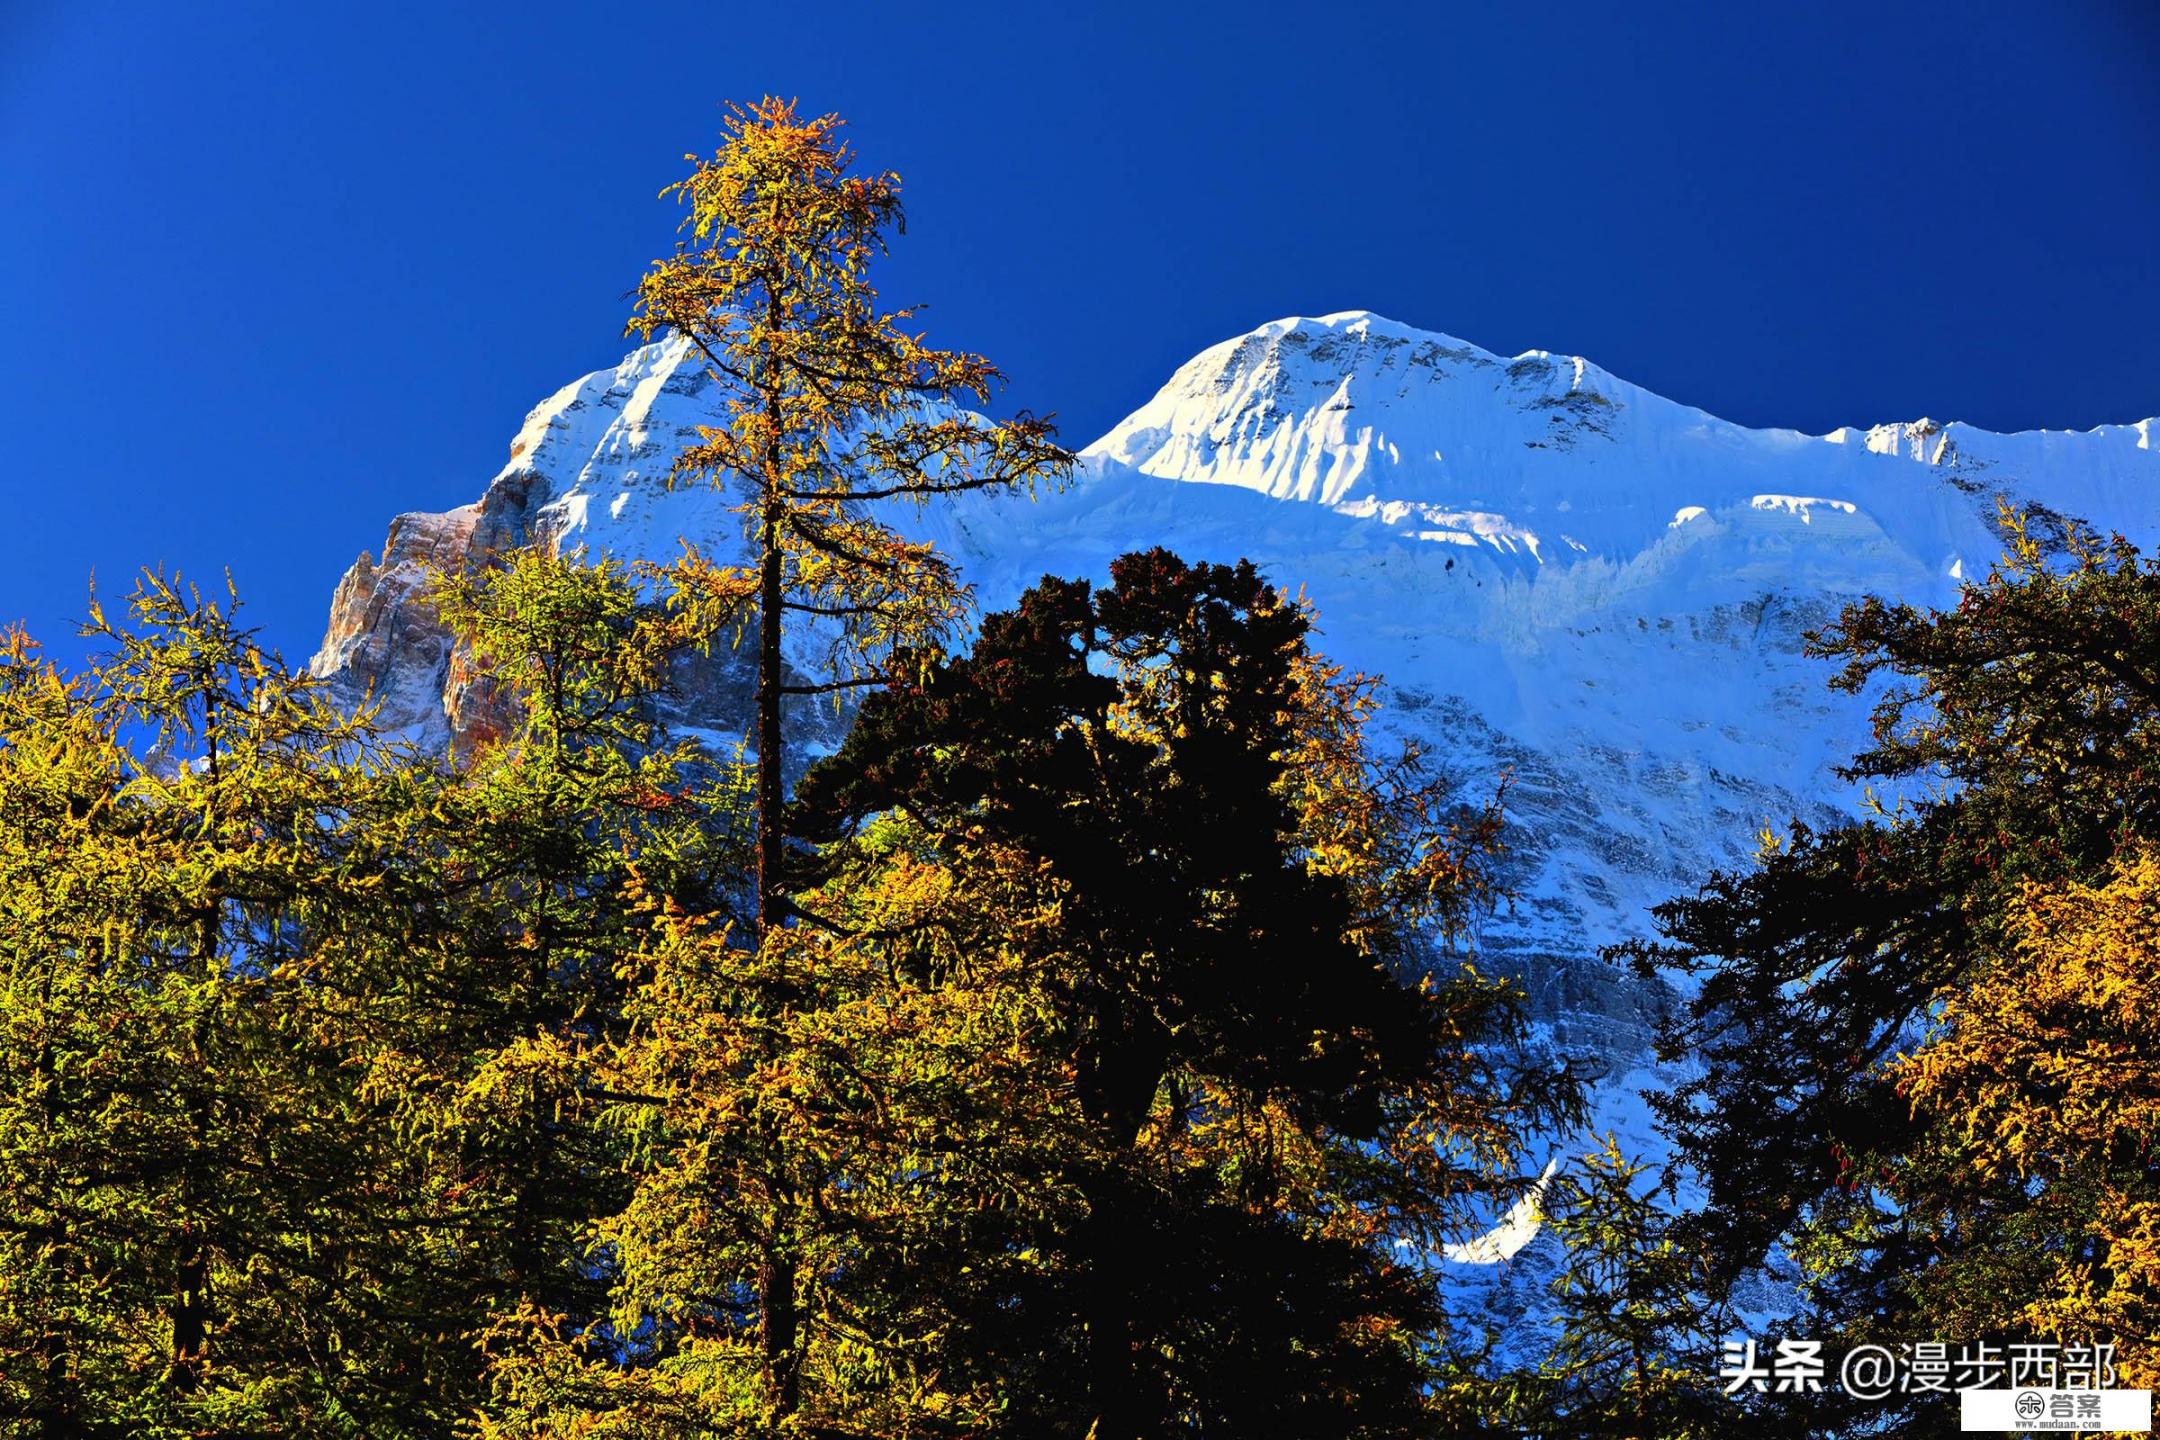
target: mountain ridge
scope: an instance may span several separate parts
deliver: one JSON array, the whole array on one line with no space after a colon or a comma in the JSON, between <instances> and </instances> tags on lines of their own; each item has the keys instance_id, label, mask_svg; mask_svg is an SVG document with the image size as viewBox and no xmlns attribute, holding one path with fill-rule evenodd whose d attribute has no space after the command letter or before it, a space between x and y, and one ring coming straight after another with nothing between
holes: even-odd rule
<instances>
[{"instance_id":1,"label":"mountain ridge","mask_svg":"<svg viewBox=\"0 0 2160 1440\"><path fill-rule=\"evenodd\" d=\"M1800 634L1863 593L1942 605L1998 555L1997 503L2033 510L2044 530L2077 517L2148 540L2160 528L2160 459L2151 423L2006 435L1925 421L1816 435L1741 427L1620 380L1585 360L1535 350L1509 360L1452 338L1354 311L1277 320L1203 350L1176 370L1149 401L1084 450L1074 485L1037 503L977 495L896 519L951 550L987 607L1004 604L1042 573L1098 574L1115 552L1159 542L1216 560L1250 555L1284 586L1309 592L1335 657L1388 678L1396 703L1390 719L1417 733L1448 708L1535 752L1610 748L1625 756L1667 755L1735 793L1760 788L1809 801L1829 793L1826 770L1859 742L1857 701L1832 702L1800 652ZM471 566L524 543L664 561L685 541L725 558L742 545L731 496L666 485L674 454L717 414L709 383L682 342L661 340L562 388L526 416L505 466L473 505L394 520L380 561L364 554L340 581L314 672L385 704L385 720L442 747L473 743L500 723L425 602L428 568ZM716 690L686 708L728 733L732 705ZM721 686L730 666L719 661L703 683Z\"/></svg>"},{"instance_id":2,"label":"mountain ridge","mask_svg":"<svg viewBox=\"0 0 2160 1440\"><path fill-rule=\"evenodd\" d=\"M2079 519L2150 545L2160 534L2160 422L2004 435L1929 419L1812 435L1739 426L1616 378L1587 360L1537 351L1510 358L1361 311L1277 320L1203 350L1081 455L1074 484L1037 502L976 494L892 518L953 556L985 609L1003 607L1043 573L1098 577L1116 553L1161 543L1195 560L1250 557L1275 581L1312 599L1329 656L1384 679L1382 729L1426 748L1473 794L1507 776L1512 906L1483 926L1481 952L1523 980L1542 1042L1605 1067L1596 1120L1638 1151L1657 1147L1633 1090L1652 1080L1649 1035L1673 996L1601 962L1600 947L1649 931L1648 907L1748 858L1763 827L1836 821L1860 800L1831 773L1867 739L1865 698L1832 694L1803 640L1862 594L1943 606L2000 554L1997 505L2026 509L2044 537ZM665 484L674 454L717 414L715 391L680 342L660 341L567 385L528 414L504 467L471 506L396 520L380 561L365 555L340 581L314 670L432 745L467 749L501 728L500 707L449 640L425 599L428 567L471 568L518 544L664 560L685 540L724 560L742 553L738 496ZM740 737L749 682L739 657L723 653L678 674L678 722L727 744ZM1506 1316L1537 1283L1536 1246L1477 1301ZM807 756L837 742L842 718L806 708L794 732ZM1519 1224L1508 1242L1462 1252L1493 1260L1531 1241Z\"/></svg>"}]
</instances>

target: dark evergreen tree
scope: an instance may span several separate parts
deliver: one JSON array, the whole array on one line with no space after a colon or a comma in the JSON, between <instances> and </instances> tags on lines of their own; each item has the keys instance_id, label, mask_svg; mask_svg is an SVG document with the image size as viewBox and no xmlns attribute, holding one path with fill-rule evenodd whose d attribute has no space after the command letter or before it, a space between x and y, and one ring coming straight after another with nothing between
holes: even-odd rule
<instances>
[{"instance_id":1,"label":"dark evergreen tree","mask_svg":"<svg viewBox=\"0 0 2160 1440\"><path fill-rule=\"evenodd\" d=\"M1453 1434L1622 1436L1637 1440L1711 1440L1736 1432L1755 1396L1722 1396L1716 1379L1720 1346L1732 1323L1700 1256L1686 1248L1675 1175L1626 1157L1609 1136L1602 1149L1581 1156L1554 1174L1536 1201L1543 1223L1565 1246L1565 1257L1548 1287L1550 1310L1539 1317L1558 1332L1536 1365L1495 1372L1486 1356L1463 1365L1442 1399Z\"/></svg>"},{"instance_id":2,"label":"dark evergreen tree","mask_svg":"<svg viewBox=\"0 0 2160 1440\"><path fill-rule=\"evenodd\" d=\"M996 1361L1022 1430L1092 1436L1397 1434L1420 1423L1440 1321L1430 1274L1415 1261L1461 1223L1466 1198L1493 1192L1523 1130L1569 1108L1566 1077L1501 1073L1497 1056L1514 1017L1510 987L1444 964L1432 943L1476 911L1496 814L1456 811L1414 760L1376 765L1361 740L1370 688L1318 663L1307 648L1311 618L1244 566L1192 565L1159 550L1115 561L1109 588L1045 579L1010 612L987 617L971 654L935 662L866 701L846 744L804 780L800 823L829 847L819 879L860 860L848 837L896 814L954 866L982 847L1027 859L1056 893L1056 923L1035 936L1054 1029L1038 1043L1064 1058L1084 1137L1066 1171L1081 1207L1078 1222L1042 1238L1056 1253L1026 1290L975 1295L980 1311L955 1318L963 1362Z\"/></svg>"},{"instance_id":3,"label":"dark evergreen tree","mask_svg":"<svg viewBox=\"0 0 2160 1440\"><path fill-rule=\"evenodd\" d=\"M1930 1081L1989 1032L1971 1023L1980 999L2017 974L2032 893L2115 879L2118 865L2160 822L2160 568L2120 540L2104 545L2074 531L2055 558L2009 516L2011 556L1946 613L1865 601L1814 642L1818 653L1843 662L1836 687L1876 696L1875 743L1847 769L1850 778L1909 787L1862 822L1770 840L1753 872L1714 875L1699 893L1659 908L1666 944L1631 947L1638 964L1701 975L1700 993L1663 1043L1668 1058L1699 1057L1703 1072L1662 1101L1662 1114L1684 1157L1707 1178L1711 1203L1693 1223L1726 1280L1747 1271L1782 1241L1796 1247L1824 1324L1854 1344L2043 1333L2070 1341L2098 1340L2091 1318L2027 1308L2043 1296L2151 1285L2150 1271L2117 1245L2124 1201L2160 1194L2149 1122L2125 1119L2111 1134L2065 1125L2051 1163L2006 1154L2007 1134L1976 1130L1973 1092ZM2089 1027L2060 1039L2065 1052L2108 1040L2100 1010L2048 1022ZM1994 1067L1999 1083L2037 1101L2057 1081ZM1915 1434L1943 1422L1914 1403Z\"/></svg>"}]
</instances>

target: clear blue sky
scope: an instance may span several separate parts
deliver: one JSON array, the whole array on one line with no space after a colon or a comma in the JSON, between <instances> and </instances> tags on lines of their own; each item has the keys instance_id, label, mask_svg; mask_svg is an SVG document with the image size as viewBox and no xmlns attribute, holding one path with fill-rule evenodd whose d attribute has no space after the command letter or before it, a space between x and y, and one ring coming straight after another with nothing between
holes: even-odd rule
<instances>
[{"instance_id":1,"label":"clear blue sky","mask_svg":"<svg viewBox=\"0 0 2160 1440\"><path fill-rule=\"evenodd\" d=\"M887 274L888 298L927 301L933 337L986 351L1013 375L1012 401L1059 413L1074 444L1094 438L1201 346L1279 315L1366 307L1509 353L1533 346L1585 354L1629 379L1743 422L1823 428L1930 414L1998 427L2085 426L2160 412L2160 10L2144 0L2053 0L2053 4L1229 4L353 5L0 0L0 515L0 612L59 640L94 567L109 590L146 561L238 575L261 624L298 659L313 647L334 578L396 513L474 499L534 401L622 352L623 294L670 240L673 216L653 195L716 136L720 101L775 91L849 116L865 157L905 176L912 226Z\"/></svg>"}]
</instances>

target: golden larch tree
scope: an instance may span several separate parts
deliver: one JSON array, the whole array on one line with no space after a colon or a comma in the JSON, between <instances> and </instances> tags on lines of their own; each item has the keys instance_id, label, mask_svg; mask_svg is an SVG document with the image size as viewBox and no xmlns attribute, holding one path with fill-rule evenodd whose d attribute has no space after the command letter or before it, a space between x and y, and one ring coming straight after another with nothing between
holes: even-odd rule
<instances>
[{"instance_id":1,"label":"golden larch tree","mask_svg":"<svg viewBox=\"0 0 2160 1440\"><path fill-rule=\"evenodd\" d=\"M737 496L750 548L748 564L722 567L691 558L683 566L755 644L755 927L760 945L793 919L786 896L785 724L789 697L828 696L883 682L892 657L933 651L964 617L968 592L934 546L906 539L883 518L885 505L987 489L1029 489L1062 482L1071 465L1048 420L1025 415L994 423L963 407L987 402L1001 374L982 356L932 348L909 329L914 311L882 309L870 272L904 222L897 175L858 172L838 116L803 116L793 101L770 98L731 110L720 149L665 192L688 207L680 243L643 276L630 329L648 338L669 331L693 347L723 402L724 418L677 458L673 483L710 483ZM797 1403L794 1266L782 1247L760 1271L758 1308L769 1384L783 1414ZM791 670L783 644L791 624L812 626L829 643L823 675ZM783 990L793 981L781 966L774 980Z\"/></svg>"}]
</instances>

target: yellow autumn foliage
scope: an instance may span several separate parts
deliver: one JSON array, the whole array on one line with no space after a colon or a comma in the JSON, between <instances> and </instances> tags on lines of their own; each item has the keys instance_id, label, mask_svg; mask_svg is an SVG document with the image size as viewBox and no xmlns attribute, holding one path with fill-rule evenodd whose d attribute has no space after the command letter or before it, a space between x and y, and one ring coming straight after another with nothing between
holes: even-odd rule
<instances>
[{"instance_id":1,"label":"yellow autumn foliage","mask_svg":"<svg viewBox=\"0 0 2160 1440\"><path fill-rule=\"evenodd\" d=\"M1914 1106L1960 1126L1973 1165L1985 1175L2083 1195L2084 1233L2064 1236L2043 1292L2001 1296L2001 1326L2076 1343L2115 1343L2121 1384L2136 1386L2160 1382L2160 1196L2153 1179L2154 1146L2160 1139L2160 851L2141 845L2123 854L2098 884L2027 885L2018 893L2010 918L2011 949L1971 986L1945 1000L1936 1032L1896 1066L1897 1081Z\"/></svg>"}]
</instances>

